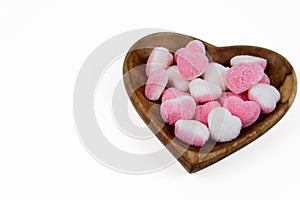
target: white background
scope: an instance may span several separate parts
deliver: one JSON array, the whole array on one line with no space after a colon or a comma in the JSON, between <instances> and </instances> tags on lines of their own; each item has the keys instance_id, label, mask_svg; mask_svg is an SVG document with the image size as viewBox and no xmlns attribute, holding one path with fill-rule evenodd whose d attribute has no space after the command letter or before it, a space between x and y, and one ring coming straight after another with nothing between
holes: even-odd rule
<instances>
[{"instance_id":1,"label":"white background","mask_svg":"<svg viewBox=\"0 0 300 200\"><path fill-rule=\"evenodd\" d=\"M300 69L299 46L300 46L298 21L300 17L297 1L232 1L170 1L154 0L145 2L141 1L102 1L30 0L25 1L1 0L0 5L0 120L0 199L103 199L107 198L140 199L168 198L173 199L264 199L299 199L300 169L299 154L300 146L299 121L299 98L296 99L291 109L279 123L262 137L236 153L217 163L195 174L189 174L177 163L156 173L141 175L121 174L102 165L92 158L82 145L75 129L72 110L72 95L76 78L82 64L89 54L101 43L117 34L137 28L161 28L191 35L218 46L243 44L261 46L277 51L289 60L298 74ZM153 140L157 148L161 148L160 142ZM123 140L122 148L126 148L127 140ZM122 67L122 62L116 67Z\"/></svg>"}]
</instances>

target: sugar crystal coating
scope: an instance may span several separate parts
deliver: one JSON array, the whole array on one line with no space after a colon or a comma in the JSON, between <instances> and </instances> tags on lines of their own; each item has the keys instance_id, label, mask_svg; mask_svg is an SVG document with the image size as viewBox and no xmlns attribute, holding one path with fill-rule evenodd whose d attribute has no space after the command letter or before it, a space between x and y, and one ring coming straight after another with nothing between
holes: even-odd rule
<instances>
[{"instance_id":1,"label":"sugar crystal coating","mask_svg":"<svg viewBox=\"0 0 300 200\"><path fill-rule=\"evenodd\" d=\"M249 55L238 55L231 58L230 62L231 66L237 66L250 63L255 63L259 65L264 69L267 67L267 60L263 58L258 57Z\"/></svg>"},{"instance_id":2,"label":"sugar crystal coating","mask_svg":"<svg viewBox=\"0 0 300 200\"><path fill-rule=\"evenodd\" d=\"M185 49L181 49L176 52L177 58L176 60L179 72L186 80L191 80L201 75L206 71L208 64L208 59L205 54L199 53L195 53L193 52L188 49L184 48Z\"/></svg>"},{"instance_id":3,"label":"sugar crystal coating","mask_svg":"<svg viewBox=\"0 0 300 200\"><path fill-rule=\"evenodd\" d=\"M205 125L198 121L194 120L178 120L175 124L175 130L174 132L176 137L183 141L183 142L187 143L191 145L197 146L201 146L205 144L209 137L209 131L206 125Z\"/></svg>"},{"instance_id":4,"label":"sugar crystal coating","mask_svg":"<svg viewBox=\"0 0 300 200\"><path fill-rule=\"evenodd\" d=\"M169 77L168 84L170 87L174 87L177 88L177 89L185 92L189 90L189 82L183 78L181 74L179 73L178 69L179 68L175 65L168 68L167 71Z\"/></svg>"},{"instance_id":5,"label":"sugar crystal coating","mask_svg":"<svg viewBox=\"0 0 300 200\"><path fill-rule=\"evenodd\" d=\"M150 74L146 83L145 90L145 94L148 99L154 101L159 99L161 95L165 88L168 81L168 75L166 71L162 69L160 69L155 71Z\"/></svg>"},{"instance_id":6,"label":"sugar crystal coating","mask_svg":"<svg viewBox=\"0 0 300 200\"><path fill-rule=\"evenodd\" d=\"M206 125L208 125L208 116L211 110L212 110L217 107L221 107L220 103L217 101L211 101L202 105L198 105L196 108L195 113L193 119L194 119L201 122Z\"/></svg>"},{"instance_id":7,"label":"sugar crystal coating","mask_svg":"<svg viewBox=\"0 0 300 200\"><path fill-rule=\"evenodd\" d=\"M228 97L233 96L237 97L245 101L250 100L248 99L248 95L247 90L246 92L238 94L236 94L232 92L223 92L221 96L219 96L221 97L216 100L222 105L224 104L224 102Z\"/></svg>"},{"instance_id":8,"label":"sugar crystal coating","mask_svg":"<svg viewBox=\"0 0 300 200\"><path fill-rule=\"evenodd\" d=\"M254 101L259 104L260 107L263 114L267 114L275 110L277 102L280 100L280 94L278 90L273 86L272 85L264 84L259 83L259 84L254 85L248 92L248 96L250 100Z\"/></svg>"},{"instance_id":9,"label":"sugar crystal coating","mask_svg":"<svg viewBox=\"0 0 300 200\"><path fill-rule=\"evenodd\" d=\"M193 40L189 42L186 46L186 48L190 50L195 53L200 53L205 54L205 46L201 41L197 40Z\"/></svg>"},{"instance_id":10,"label":"sugar crystal coating","mask_svg":"<svg viewBox=\"0 0 300 200\"><path fill-rule=\"evenodd\" d=\"M244 101L240 98L239 97L231 96L226 99L223 105L223 107L227 108L232 114L232 115L236 116L241 119L242 124L242 128L247 127L251 125L257 120L259 116L261 111L260 107L256 102L252 101Z\"/></svg>"},{"instance_id":11,"label":"sugar crystal coating","mask_svg":"<svg viewBox=\"0 0 300 200\"><path fill-rule=\"evenodd\" d=\"M233 92L237 94L243 93L244 92L248 90L254 85L258 83L262 78L264 74L263 68L259 65L255 63L251 63L247 64L243 64L239 66L234 66L229 69L226 74L226 82L229 89Z\"/></svg>"},{"instance_id":12,"label":"sugar crystal coating","mask_svg":"<svg viewBox=\"0 0 300 200\"><path fill-rule=\"evenodd\" d=\"M237 138L240 133L242 126L241 120L237 117L232 115L229 111L229 110L223 107L217 107L210 112L208 116L208 125L212 139L216 140L218 142L227 142Z\"/></svg>"},{"instance_id":13,"label":"sugar crystal coating","mask_svg":"<svg viewBox=\"0 0 300 200\"><path fill-rule=\"evenodd\" d=\"M168 123L172 125L174 125L177 120L183 119L188 120L188 119L192 119L194 115L196 107L196 104L193 98L189 96L180 96L180 97L173 99L167 100L163 102L162 103L160 107L160 113L163 120Z\"/></svg>"},{"instance_id":14,"label":"sugar crystal coating","mask_svg":"<svg viewBox=\"0 0 300 200\"><path fill-rule=\"evenodd\" d=\"M222 92L221 88L217 85L204 80L202 79L198 78L193 80L189 83L189 86L191 95L195 100L197 102L202 103L215 100L219 98L221 96Z\"/></svg>"},{"instance_id":15,"label":"sugar crystal coating","mask_svg":"<svg viewBox=\"0 0 300 200\"><path fill-rule=\"evenodd\" d=\"M213 63L209 63L206 71L203 75L204 80L208 81L209 82L213 83L217 85L223 90L227 90L228 88L226 82L226 75L227 71L229 68L223 66L223 65L217 63L211 62Z\"/></svg>"},{"instance_id":16,"label":"sugar crystal coating","mask_svg":"<svg viewBox=\"0 0 300 200\"><path fill-rule=\"evenodd\" d=\"M149 57L147 61L146 68L146 75L148 76L153 72L156 70L161 69L165 69L171 65L173 61L173 56L169 51L169 50L163 47L155 47L151 52Z\"/></svg>"},{"instance_id":17,"label":"sugar crystal coating","mask_svg":"<svg viewBox=\"0 0 300 200\"><path fill-rule=\"evenodd\" d=\"M162 95L162 102L166 101L167 100L173 99L181 96L190 96L190 94L186 92L183 92L173 87L171 88L169 88L165 90L164 91Z\"/></svg>"}]
</instances>

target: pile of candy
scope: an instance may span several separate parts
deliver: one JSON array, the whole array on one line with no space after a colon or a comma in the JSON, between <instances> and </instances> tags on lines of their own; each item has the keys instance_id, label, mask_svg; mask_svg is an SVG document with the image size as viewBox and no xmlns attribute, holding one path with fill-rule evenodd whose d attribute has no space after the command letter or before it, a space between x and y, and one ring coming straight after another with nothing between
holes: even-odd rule
<instances>
[{"instance_id":1,"label":"pile of candy","mask_svg":"<svg viewBox=\"0 0 300 200\"><path fill-rule=\"evenodd\" d=\"M146 66L146 74L148 78L145 89L145 94L148 99L154 101L161 99L160 113L163 120L170 125L175 125L174 133L176 137L188 144L196 146L202 146L210 137L218 142L225 142L230 141L238 137L242 128L250 126L259 118L260 114L267 114L275 110L276 105L280 98L280 94L277 89L270 84L270 78L263 72L267 66L267 59L246 55L240 55L233 57L230 61L230 68L214 62L210 62L206 55L205 47L201 41L193 40L186 45L186 47L178 49L173 56L168 49L161 47L157 47L153 49L148 59ZM175 61L176 65L172 65Z\"/></svg>"}]
</instances>

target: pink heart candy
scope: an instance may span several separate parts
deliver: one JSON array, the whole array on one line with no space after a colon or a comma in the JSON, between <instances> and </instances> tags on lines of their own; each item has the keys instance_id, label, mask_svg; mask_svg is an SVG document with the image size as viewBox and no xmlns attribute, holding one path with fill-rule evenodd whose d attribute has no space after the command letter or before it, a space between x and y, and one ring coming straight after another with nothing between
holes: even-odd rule
<instances>
[{"instance_id":1,"label":"pink heart candy","mask_svg":"<svg viewBox=\"0 0 300 200\"><path fill-rule=\"evenodd\" d=\"M258 118L260 114L260 107L256 102L252 101L244 101L240 98L238 97L233 96L226 98L226 100L224 102L223 107L227 108L231 113L232 115L236 116L241 119L242 124L242 128L247 127L253 124Z\"/></svg>"},{"instance_id":2,"label":"pink heart candy","mask_svg":"<svg viewBox=\"0 0 300 200\"><path fill-rule=\"evenodd\" d=\"M201 41L197 40L192 40L194 41L190 41L186 46L186 48L190 50L195 53L200 53L205 54L205 47L203 43Z\"/></svg>"},{"instance_id":3,"label":"pink heart candy","mask_svg":"<svg viewBox=\"0 0 300 200\"><path fill-rule=\"evenodd\" d=\"M187 49L194 53L196 53L205 54L206 50L205 52L205 47L203 43L201 41L197 40L192 40L194 41L191 41L187 44L185 48L181 48L176 51L174 55L174 59L176 63L177 62L177 58L180 53L183 49Z\"/></svg>"},{"instance_id":4,"label":"pink heart candy","mask_svg":"<svg viewBox=\"0 0 300 200\"><path fill-rule=\"evenodd\" d=\"M190 50L186 48L181 48L183 49L179 49L176 53L177 57L176 63L177 62L178 69L181 75L187 80L191 80L196 78L201 75L206 71L208 64L208 59L204 54L200 53L195 53Z\"/></svg>"},{"instance_id":5,"label":"pink heart candy","mask_svg":"<svg viewBox=\"0 0 300 200\"><path fill-rule=\"evenodd\" d=\"M226 74L226 82L229 89L233 92L237 94L243 93L259 82L262 78L264 74L264 70L263 69L259 64L255 63L250 63L246 64L242 64L239 66L234 66L229 69Z\"/></svg>"}]
</instances>

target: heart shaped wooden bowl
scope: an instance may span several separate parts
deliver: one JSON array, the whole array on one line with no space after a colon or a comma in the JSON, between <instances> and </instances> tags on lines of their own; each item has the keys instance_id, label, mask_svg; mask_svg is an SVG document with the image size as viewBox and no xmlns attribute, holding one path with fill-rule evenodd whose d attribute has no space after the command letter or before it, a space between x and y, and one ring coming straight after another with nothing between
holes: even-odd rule
<instances>
[{"instance_id":1,"label":"heart shaped wooden bowl","mask_svg":"<svg viewBox=\"0 0 300 200\"><path fill-rule=\"evenodd\" d=\"M140 116L157 137L179 161L189 173L195 172L208 166L224 158L250 143L262 135L277 123L283 117L290 107L294 100L297 88L297 82L295 73L290 63L281 55L273 51L264 48L252 46L239 46L217 47L203 41L210 61L218 62L226 66L230 66L230 59L236 55L251 55L265 58L269 62L265 72L270 78L271 84L277 88L280 92L281 98L275 111L267 115L261 115L259 119L251 126L243 129L238 138L230 142L222 143L216 143L210 140L202 148L187 145L174 137L174 127L163 123L158 109L150 111L153 105L159 108L161 101L152 102L147 99L144 94L145 85L147 78L145 72L145 66L149 55L153 48L159 46L165 47L173 53L178 49L185 46L188 42L197 38L176 33L163 32L149 35L141 39L134 44L128 52L124 61L123 72L123 77L126 89L130 97L132 103Z\"/></svg>"}]
</instances>

